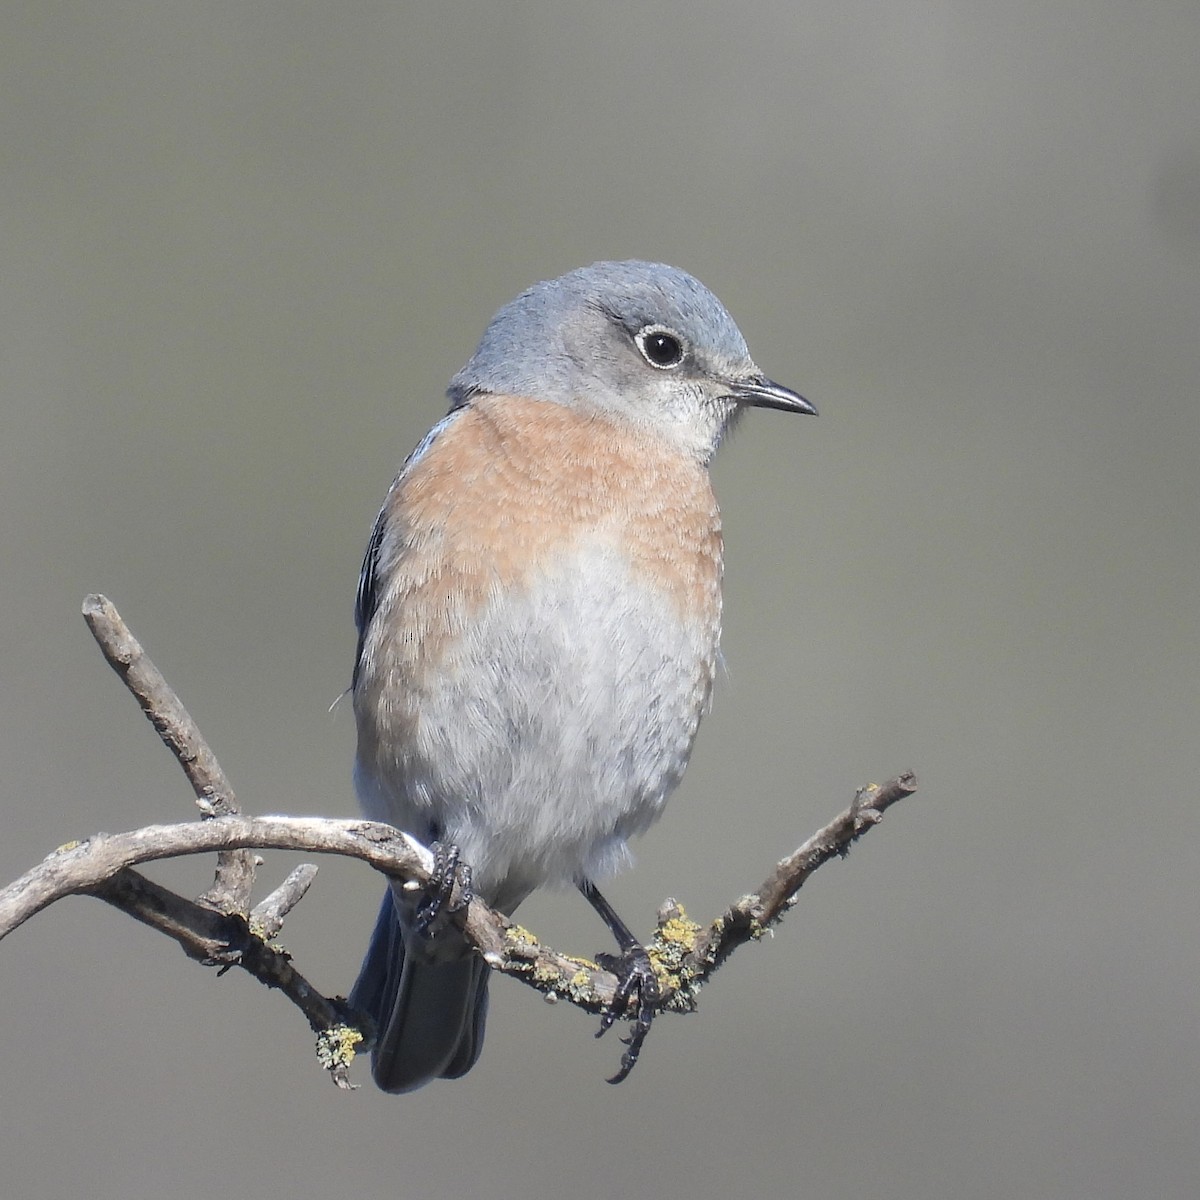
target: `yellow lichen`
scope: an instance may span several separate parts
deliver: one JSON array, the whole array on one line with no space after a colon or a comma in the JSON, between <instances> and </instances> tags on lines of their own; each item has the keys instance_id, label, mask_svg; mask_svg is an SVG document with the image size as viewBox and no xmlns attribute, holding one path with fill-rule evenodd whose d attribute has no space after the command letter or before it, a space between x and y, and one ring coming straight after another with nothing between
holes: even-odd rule
<instances>
[{"instance_id":1,"label":"yellow lichen","mask_svg":"<svg viewBox=\"0 0 1200 1200\"><path fill-rule=\"evenodd\" d=\"M269 933L263 923L259 919L252 918L247 921L247 928L250 934L259 940L264 948L272 951L286 958L291 957L283 945L275 940L277 933Z\"/></svg>"},{"instance_id":2,"label":"yellow lichen","mask_svg":"<svg viewBox=\"0 0 1200 1200\"><path fill-rule=\"evenodd\" d=\"M658 929L657 940L665 944L676 945L682 947L687 951L694 949L696 940L701 931L701 926L687 918L686 914L681 910L679 914L666 922Z\"/></svg>"},{"instance_id":3,"label":"yellow lichen","mask_svg":"<svg viewBox=\"0 0 1200 1200\"><path fill-rule=\"evenodd\" d=\"M682 906L676 905L672 916L660 924L648 949L656 973L666 976L664 981L671 986L679 986L677 974L686 956L694 950L698 938L702 931L700 926L690 920Z\"/></svg>"},{"instance_id":4,"label":"yellow lichen","mask_svg":"<svg viewBox=\"0 0 1200 1200\"><path fill-rule=\"evenodd\" d=\"M552 984L557 982L560 977L558 971L553 966L543 963L539 963L534 965L532 973L533 978L538 981L545 984Z\"/></svg>"},{"instance_id":5,"label":"yellow lichen","mask_svg":"<svg viewBox=\"0 0 1200 1200\"><path fill-rule=\"evenodd\" d=\"M354 1060L358 1046L363 1040L363 1033L353 1026L342 1024L323 1031L317 1035L316 1049L318 1058L324 1068L328 1070L348 1067Z\"/></svg>"},{"instance_id":6,"label":"yellow lichen","mask_svg":"<svg viewBox=\"0 0 1200 1200\"><path fill-rule=\"evenodd\" d=\"M515 945L538 946L540 942L536 935L522 926L514 924L505 928L505 939L510 944Z\"/></svg>"}]
</instances>

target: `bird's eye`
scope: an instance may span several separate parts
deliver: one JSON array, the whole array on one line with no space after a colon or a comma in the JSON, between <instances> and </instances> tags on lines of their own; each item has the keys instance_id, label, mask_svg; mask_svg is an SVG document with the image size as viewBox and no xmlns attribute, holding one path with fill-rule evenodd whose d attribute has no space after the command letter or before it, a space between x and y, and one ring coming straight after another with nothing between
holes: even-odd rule
<instances>
[{"instance_id":1,"label":"bird's eye","mask_svg":"<svg viewBox=\"0 0 1200 1200\"><path fill-rule=\"evenodd\" d=\"M651 326L640 331L635 338L636 344L648 363L659 369L668 369L678 366L684 359L684 346L680 337L668 329Z\"/></svg>"}]
</instances>

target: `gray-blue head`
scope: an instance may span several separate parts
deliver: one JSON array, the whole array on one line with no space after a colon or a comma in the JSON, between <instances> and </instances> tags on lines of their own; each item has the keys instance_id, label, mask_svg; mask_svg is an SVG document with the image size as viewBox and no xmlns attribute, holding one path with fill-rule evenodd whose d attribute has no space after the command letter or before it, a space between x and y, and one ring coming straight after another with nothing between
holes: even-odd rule
<instances>
[{"instance_id":1,"label":"gray-blue head","mask_svg":"<svg viewBox=\"0 0 1200 1200\"><path fill-rule=\"evenodd\" d=\"M534 285L496 312L471 360L453 377L448 393L455 408L479 393L527 396L615 413L673 440L703 462L711 457L730 422L744 407L759 406L815 415L816 409L796 393L766 379L751 358L741 332L719 300L692 275L663 263L601 262Z\"/></svg>"}]
</instances>

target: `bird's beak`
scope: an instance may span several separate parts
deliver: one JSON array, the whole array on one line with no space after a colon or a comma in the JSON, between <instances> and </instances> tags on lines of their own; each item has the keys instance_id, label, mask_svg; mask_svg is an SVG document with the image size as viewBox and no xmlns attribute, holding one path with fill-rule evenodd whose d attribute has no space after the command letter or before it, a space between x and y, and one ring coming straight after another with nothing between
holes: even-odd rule
<instances>
[{"instance_id":1,"label":"bird's beak","mask_svg":"<svg viewBox=\"0 0 1200 1200\"><path fill-rule=\"evenodd\" d=\"M797 393L779 384L760 376L751 379L735 381L731 386L730 393L736 400L750 406L771 408L793 413L817 415L817 410L815 406Z\"/></svg>"}]
</instances>

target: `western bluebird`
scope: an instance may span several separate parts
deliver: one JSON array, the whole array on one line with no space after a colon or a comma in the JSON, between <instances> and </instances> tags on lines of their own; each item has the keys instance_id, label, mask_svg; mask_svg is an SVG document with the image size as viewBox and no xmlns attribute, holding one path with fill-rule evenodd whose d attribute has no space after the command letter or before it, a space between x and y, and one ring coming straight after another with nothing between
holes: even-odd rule
<instances>
[{"instance_id":1,"label":"western bluebird","mask_svg":"<svg viewBox=\"0 0 1200 1200\"><path fill-rule=\"evenodd\" d=\"M391 487L368 544L357 595L358 650L352 689L358 734L355 782L365 814L459 852L477 896L508 914L539 885L577 885L611 928L622 954L605 958L622 979L621 1005L637 994L639 1018L617 1079L629 1073L659 996L645 951L596 890L595 882L629 863L628 839L650 827L681 777L712 689L720 633L722 552L720 518L706 469L725 431L747 406L815 414L813 405L760 373L737 326L716 297L692 276L671 266L632 261L599 263L533 286L497 311L469 363L450 381L450 410L410 456ZM389 889L351 1001L377 1022L372 1074L380 1088L398 1093L466 1073L479 1057L486 1013L489 968L450 926L432 932L411 897Z\"/></svg>"}]
</instances>

